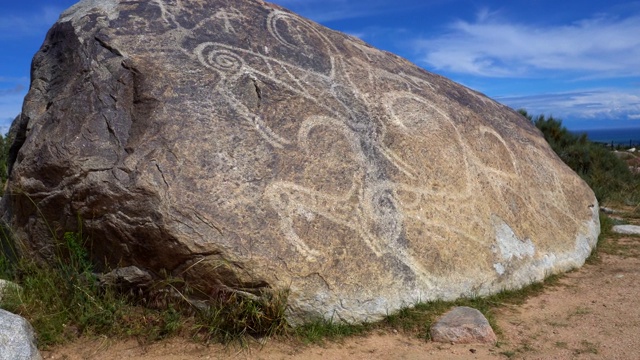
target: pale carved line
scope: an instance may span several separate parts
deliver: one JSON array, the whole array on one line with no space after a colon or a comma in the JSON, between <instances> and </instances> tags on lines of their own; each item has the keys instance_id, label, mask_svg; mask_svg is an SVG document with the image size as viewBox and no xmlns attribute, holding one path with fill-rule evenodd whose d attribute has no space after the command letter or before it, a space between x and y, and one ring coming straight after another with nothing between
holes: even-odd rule
<instances>
[{"instance_id":1,"label":"pale carved line","mask_svg":"<svg viewBox=\"0 0 640 360\"><path fill-rule=\"evenodd\" d=\"M225 72L231 81L240 77L242 73L256 74L278 84L326 109L338 117L343 117L336 109L332 109L321 103L305 89L288 68L292 68L306 75L313 74L307 70L285 62L251 51L213 42L205 42L196 47L195 52L198 59L204 66L219 72ZM250 112L243 104L227 94L225 98L253 125L264 139L277 148L282 148L291 142L279 136L271 129L256 115ZM298 87L294 87L270 74L265 73L248 66L241 57L230 50L241 52L259 58L266 63L272 62L278 64L295 83ZM407 176L416 179L415 171L409 166L395 153L382 145L376 144L377 149L396 167ZM319 78L322 83L336 84L335 79L319 73L313 73L314 77ZM352 117L356 116L343 101L334 94L332 95ZM205 51L209 46L223 48L206 55ZM336 69L335 58L331 56L332 69ZM354 98L365 104L355 93ZM336 71L332 70L333 77Z\"/></svg>"},{"instance_id":2,"label":"pale carved line","mask_svg":"<svg viewBox=\"0 0 640 360\"><path fill-rule=\"evenodd\" d=\"M163 0L153 0L153 4L154 3L160 8L161 12L161 16L164 21L168 24L170 24L173 22L173 24L177 24L177 21L175 20L175 16L170 12L167 10L165 1ZM172 21L168 21L168 17L172 20Z\"/></svg>"},{"instance_id":3,"label":"pale carved line","mask_svg":"<svg viewBox=\"0 0 640 360\"><path fill-rule=\"evenodd\" d=\"M488 171L496 173L509 178L517 177L521 176L519 169L515 160L515 156L509 148L507 143L504 139L498 132L493 129L489 128L485 126L479 126L478 131L483 135L489 133L498 139L498 140L502 145L504 150L506 150L508 155L509 161L513 169L513 173L508 172L485 165L482 161L476 159L474 163L477 167L481 167L484 171ZM473 149L467 148L467 151L472 154L476 153ZM496 156L493 153L492 156Z\"/></svg>"},{"instance_id":4,"label":"pale carved line","mask_svg":"<svg viewBox=\"0 0 640 360\"><path fill-rule=\"evenodd\" d=\"M321 79L321 82L335 82L337 77L336 72L336 59L331 56L331 72L329 76L318 73L312 73L300 68L273 58L262 57L268 69L268 74L263 74L243 64L240 66L238 74L247 71L253 71L276 81L282 86L289 89L295 93L300 94L309 100L318 103L316 98L303 88L302 83L310 87L316 85L305 80L308 78ZM314 192L294 184L282 182L273 184L272 188L267 189L266 195L274 196L278 194L278 189L300 194L306 194L307 198L317 202L321 198L334 200L338 203L356 195L359 204L366 200L364 196L364 188L359 178L363 175L355 176L353 187L345 197L332 197L320 192ZM353 221L353 216L358 216L358 212L350 217L346 215L334 216L331 211L325 211L330 208L319 206L317 210L319 214L331 220L349 227L349 225L360 234L371 249L378 255L383 253L382 249L376 245L380 240L366 230L365 226ZM266 139L271 145L281 148L283 143L290 143L289 141L279 136L268 127L260 118L255 116L243 105L236 101L230 101L233 107L242 109L241 113L253 124L262 137ZM308 150L307 136L310 129L318 125L313 122L318 120L318 123L329 123L346 136L356 138L344 122L334 119L317 120L320 117L311 117L304 123L301 131L298 135L298 140L301 146ZM389 184L378 184L379 188L386 186L393 189L396 200L398 191L412 191L416 194L413 202L409 203L399 202L400 206L409 209L416 209L425 201L425 197L432 192L426 190L401 184L387 183ZM303 240L299 238L293 229L292 217L291 212L279 213L283 222L283 231L292 230L289 234L300 253L305 253L313 257L319 255L317 251L306 245ZM377 70L382 72L375 75L397 80L406 79L404 83L407 87L419 90L424 89L423 84L433 89L433 85L427 81L401 73L397 75L386 72L382 70ZM414 175L409 171L402 168L410 168L395 153L380 146L381 152L407 176ZM277 81L272 63L278 64L295 83L297 89L283 82ZM155 0L162 12L162 18L169 23L167 16L174 19L173 15L167 11L163 0ZM274 24L268 30L285 46L293 46L278 34ZM558 179L553 179L555 190L550 189L553 194L560 195L565 198L564 193L558 185ZM229 17L222 17L227 32L236 32L229 21ZM369 213L368 217L371 218L371 206L355 206L356 211ZM361 161L364 157L362 151L351 142L352 150ZM205 67L212 68L200 52L196 51L199 60ZM239 48L227 47L228 50L241 51L256 56L261 56ZM288 68L294 69L305 74L298 79ZM296 211L298 211L300 206L307 208L314 208L301 202ZM477 94L469 92L484 102L487 100ZM565 215L572 219L564 210L552 205ZM433 226L442 226L441 224L431 223L427 221L424 223ZM353 208L343 207L342 211L353 211ZM405 262L411 260L410 256L404 254ZM341 117L342 115L335 110L331 113ZM203 50L207 44L201 44L198 49ZM373 77L370 66L369 68L369 78ZM457 231L462 235L468 236L465 232ZM300 195L298 199L304 199L304 195ZM426 99L420 98L420 101L424 103ZM462 197L468 196L463 194L457 194ZM216 43L207 43L212 46ZM415 265L410 267L418 269ZM504 139L498 138L504 143ZM230 51L226 54L233 54ZM448 231L453 230L447 227ZM285 220L289 218L289 223ZM276 20L271 22L275 24ZM455 130L457 126L453 125ZM449 196L453 198L458 196Z\"/></svg>"},{"instance_id":5,"label":"pale carved line","mask_svg":"<svg viewBox=\"0 0 640 360\"><path fill-rule=\"evenodd\" d=\"M287 41L280 33L277 28L277 22L281 20L290 25L289 21L293 21L302 26L323 40L325 45L335 51L337 50L325 35L319 32L310 24L299 18L291 16L291 14L278 10L274 10L267 16L267 29L274 38L283 45L291 49L298 49L299 47Z\"/></svg>"},{"instance_id":6,"label":"pale carved line","mask_svg":"<svg viewBox=\"0 0 640 360\"><path fill-rule=\"evenodd\" d=\"M357 232L377 257L385 253L378 237L370 232L365 225L357 219L373 219L375 208L365 194L376 188L390 187L396 191L400 185L378 184L371 189L366 190L360 179L364 176L355 174L352 190L344 197L337 197L308 189L293 183L279 182L272 183L265 192L281 219L281 229L290 242L303 254L311 258L319 256L318 251L311 248L293 230L293 217L304 209L320 215L335 223L343 225ZM214 56L205 56L204 51L207 46L219 47L227 50L227 56L234 51L258 57L266 64L268 73L264 73L243 63L237 69L232 67L229 80L237 79L244 72L264 77L293 92L317 104L339 118L345 115L320 103L304 86L311 87L316 83L305 80L309 78L321 83L337 84L338 74L337 70L343 66L342 59L331 58L331 71L329 76L304 69L277 59L243 49L216 43L202 43L196 49L196 54L202 64L217 71L225 71L218 66L209 63ZM362 166L365 159L358 145L357 136L342 120L312 116L305 120L298 135L298 144L305 149L309 148L307 136L311 128L320 124L329 125L351 139L352 150ZM280 137L242 104L225 93L231 105L254 124L262 137L275 147L282 148L282 144L291 142ZM412 169L395 153L382 145L376 144L381 153L405 175L415 179ZM412 88L424 88L418 86L417 82L433 88L429 82L403 75L396 80L402 80L405 85ZM278 65L293 82L295 86L277 79L272 63ZM422 272L404 250L399 253L402 261L417 271ZM275 25L270 25L269 31L285 46L293 46L278 34ZM346 72L340 74L351 86L351 91L356 88ZM335 99L342 105L347 113L351 112L348 105L334 95ZM420 103L431 106L424 98L413 95ZM346 200L356 198L356 205L350 208ZM290 196L288 205L280 199L281 195ZM355 100L364 103L356 93L351 93ZM416 197L412 207L425 199ZM460 136L454 123L452 125L459 141ZM434 109L450 121L446 114L434 107ZM274 15L269 23L273 24L278 20ZM299 77L293 74L291 70L304 74ZM330 199L334 205L325 203ZM384 138L384 128L380 137Z\"/></svg>"},{"instance_id":7,"label":"pale carved line","mask_svg":"<svg viewBox=\"0 0 640 360\"><path fill-rule=\"evenodd\" d=\"M247 18L238 10L234 8L230 8L226 9L223 8L214 14L214 18L222 20L224 24L225 32L230 33L236 33L236 31L232 25L230 20L235 20L240 21Z\"/></svg>"}]
</instances>

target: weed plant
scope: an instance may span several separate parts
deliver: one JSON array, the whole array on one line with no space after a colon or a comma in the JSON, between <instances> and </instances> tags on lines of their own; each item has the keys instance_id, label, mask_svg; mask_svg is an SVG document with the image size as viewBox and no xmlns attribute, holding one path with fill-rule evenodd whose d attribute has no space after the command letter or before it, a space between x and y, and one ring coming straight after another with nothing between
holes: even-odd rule
<instances>
[{"instance_id":1,"label":"weed plant","mask_svg":"<svg viewBox=\"0 0 640 360\"><path fill-rule=\"evenodd\" d=\"M81 336L103 335L119 337L136 337L142 341L153 341L179 334L196 338L205 341L222 341L244 340L252 336L269 336L284 332L286 325L284 318L286 293L265 294L249 298L230 292L222 292L209 300L210 306L196 307L178 289L189 291L182 280L169 278L155 284L153 293L140 293L124 292L114 287L100 285L87 252L87 240L79 232L65 233L58 245L55 261L51 264L7 255L18 252L12 247L4 248L0 260L0 277L13 281L21 285L21 290L10 288L0 302L0 307L27 318L35 328L40 346L44 348L71 340ZM12 243L8 238L4 238L3 245Z\"/></svg>"},{"instance_id":2,"label":"weed plant","mask_svg":"<svg viewBox=\"0 0 640 360\"><path fill-rule=\"evenodd\" d=\"M2 307L29 319L36 330L40 343L44 346L63 342L80 334L95 333L112 333L114 325L120 325L120 317L127 304L126 297L118 295L109 289L100 289L83 247L80 234L65 233L64 242L60 243L55 264L47 264L22 258L14 262L4 261L10 265L5 268L4 276L13 275L10 279L20 284L23 291L11 291L3 298Z\"/></svg>"}]
</instances>

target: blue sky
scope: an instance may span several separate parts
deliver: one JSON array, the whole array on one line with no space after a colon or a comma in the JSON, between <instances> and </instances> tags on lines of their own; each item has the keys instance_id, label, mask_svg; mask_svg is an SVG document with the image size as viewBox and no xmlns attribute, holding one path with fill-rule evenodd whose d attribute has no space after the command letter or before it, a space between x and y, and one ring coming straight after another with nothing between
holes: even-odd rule
<instances>
[{"instance_id":1,"label":"blue sky","mask_svg":"<svg viewBox=\"0 0 640 360\"><path fill-rule=\"evenodd\" d=\"M428 70L440 74L481 92L513 108L525 108L531 113L552 115L563 119L563 123L570 129L640 127L640 1L590 0L530 0L524 1L466 0L277 0L274 2L326 26L356 36L377 47L400 55ZM28 89L31 59L41 44L48 29L56 20L60 12L76 2L72 0L19 0L0 3L0 89L0 130L5 131L10 122L20 111L22 100Z\"/></svg>"}]
</instances>

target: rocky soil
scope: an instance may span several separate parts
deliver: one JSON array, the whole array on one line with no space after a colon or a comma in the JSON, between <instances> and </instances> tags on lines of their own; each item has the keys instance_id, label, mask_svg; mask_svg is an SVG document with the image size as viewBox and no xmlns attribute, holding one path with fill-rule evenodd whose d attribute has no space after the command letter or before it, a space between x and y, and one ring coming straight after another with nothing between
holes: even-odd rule
<instances>
[{"instance_id":1,"label":"rocky soil","mask_svg":"<svg viewBox=\"0 0 640 360\"><path fill-rule=\"evenodd\" d=\"M522 306L502 306L496 316L499 327L498 343L494 345L454 345L429 342L418 338L415 333L378 332L337 342L330 342L320 345L305 345L289 339L272 339L263 344L255 343L245 348L216 345L206 346L182 339L173 339L144 346L134 340L122 341L107 339L82 339L74 343L42 352L45 359L162 359L166 360L187 359L346 359L421 359L426 358L449 359L496 359L505 358L530 359L640 359L640 308L637 303L640 298L640 237L611 235L600 245L599 256L580 269L564 276L556 286L551 286L543 294L531 298ZM625 216L627 222L640 224L639 220Z\"/></svg>"}]
</instances>

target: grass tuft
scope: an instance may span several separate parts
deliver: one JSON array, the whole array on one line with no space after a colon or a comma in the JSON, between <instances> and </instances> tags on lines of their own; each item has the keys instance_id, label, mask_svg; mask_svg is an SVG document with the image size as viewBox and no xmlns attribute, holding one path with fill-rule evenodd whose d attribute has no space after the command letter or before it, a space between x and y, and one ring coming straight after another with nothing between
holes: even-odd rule
<instances>
[{"instance_id":1,"label":"grass tuft","mask_svg":"<svg viewBox=\"0 0 640 360\"><path fill-rule=\"evenodd\" d=\"M334 322L333 320L321 319L316 319L315 321L311 321L292 330L293 334L305 343L322 343L328 340L333 341L340 340L347 337L353 336L364 335L370 332L375 327L372 323L354 324L348 324L341 322Z\"/></svg>"},{"instance_id":2,"label":"grass tuft","mask_svg":"<svg viewBox=\"0 0 640 360\"><path fill-rule=\"evenodd\" d=\"M445 301L439 300L427 302L420 302L411 307L404 308L387 316L383 320L378 322L353 325L325 320L319 320L306 324L295 329L295 335L305 343L321 343L327 340L339 340L345 337L357 335L365 335L376 330L388 331L393 330L416 334L420 338L430 340L430 329L434 321L443 314L452 308L458 306L468 306L479 310L487 319L497 335L501 336L502 332L496 321L496 310L506 305L519 305L523 303L530 297L541 293L550 286L555 286L559 284L560 275L552 275L543 281L531 284L523 288L515 290L505 290L491 296L459 299L455 301Z\"/></svg>"},{"instance_id":3,"label":"grass tuft","mask_svg":"<svg viewBox=\"0 0 640 360\"><path fill-rule=\"evenodd\" d=\"M216 341L227 343L235 341L245 342L249 337L256 338L267 337L284 333L287 328L285 315L287 292L282 292L266 293L257 298L250 298L237 293L230 293L220 297L213 306L197 313L194 329L198 338L207 342Z\"/></svg>"},{"instance_id":4,"label":"grass tuft","mask_svg":"<svg viewBox=\"0 0 640 360\"><path fill-rule=\"evenodd\" d=\"M155 341L179 334L207 341L243 341L250 337L270 336L286 332L285 313L287 292L268 292L248 297L239 292L221 292L208 301L209 306L195 306L177 291L178 287L189 289L181 280L168 278L154 285L155 295L124 292L114 287L101 285L93 271L93 266L86 251L87 239L79 232L64 234L55 251L56 260L49 264L23 258L13 261L4 250L0 259L0 276L20 284L23 290L9 288L0 303L0 307L29 319L37 332L40 346L45 348L84 336L105 335L112 337L136 337L142 341ZM5 237L3 244L12 244L9 238Z\"/></svg>"}]
</instances>

